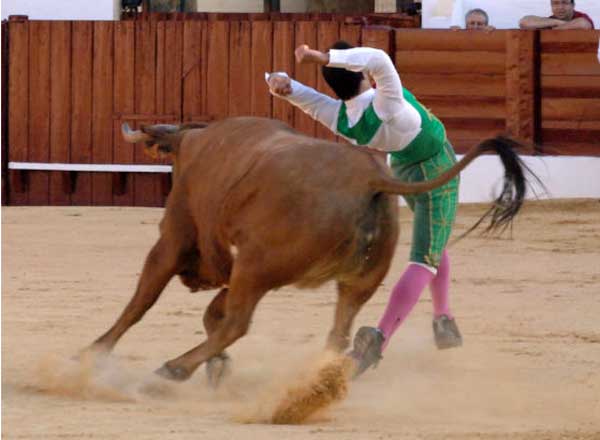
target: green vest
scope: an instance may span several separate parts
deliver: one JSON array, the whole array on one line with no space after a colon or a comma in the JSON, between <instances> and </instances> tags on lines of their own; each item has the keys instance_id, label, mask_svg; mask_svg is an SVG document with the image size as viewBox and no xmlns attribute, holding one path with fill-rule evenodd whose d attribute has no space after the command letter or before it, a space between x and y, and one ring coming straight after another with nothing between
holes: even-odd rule
<instances>
[{"instance_id":1,"label":"green vest","mask_svg":"<svg viewBox=\"0 0 600 440\"><path fill-rule=\"evenodd\" d=\"M421 130L415 139L402 150L390 152L392 165L409 165L426 160L440 152L446 141L446 133L442 122L420 103L411 92L403 88L404 99L418 111L421 117ZM382 120L377 116L372 103L368 106L358 122L353 126L349 128L346 104L342 103L338 116L337 127L338 133L356 141L358 145L367 145L371 141L382 124Z\"/></svg>"}]
</instances>

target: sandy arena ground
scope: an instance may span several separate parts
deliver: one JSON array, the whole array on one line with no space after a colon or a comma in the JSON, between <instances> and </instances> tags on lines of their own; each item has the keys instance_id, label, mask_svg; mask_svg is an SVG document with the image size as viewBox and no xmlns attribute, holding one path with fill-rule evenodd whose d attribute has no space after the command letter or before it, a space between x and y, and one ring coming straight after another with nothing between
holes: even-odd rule
<instances>
[{"instance_id":1,"label":"sandy arena ground","mask_svg":"<svg viewBox=\"0 0 600 440\"><path fill-rule=\"evenodd\" d=\"M111 358L84 365L75 363L73 356L112 324L133 292L145 256L157 236L161 209L79 208L2 208L2 432L5 439L315 439L522 439L600 439L600 201L530 202L514 226L513 239L467 238L452 248L452 305L464 337L464 347L440 352L434 348L431 329L431 302L427 292L403 327L397 332L380 366L352 384L346 400L302 426L278 426L240 423L273 403L279 386L312 361L322 347L332 319L336 288L330 283L315 291L286 288L268 294L259 306L249 335L231 349L234 371L219 391L208 388L203 368L186 384L164 384L151 373L165 361L187 350L204 339L201 316L214 292L191 294L175 279L146 318L125 336ZM390 290L406 263L410 233L410 215L402 210L402 236L393 267L380 290L358 316L357 325L376 324ZM483 212L484 206L461 206L456 233L464 230Z\"/></svg>"}]
</instances>

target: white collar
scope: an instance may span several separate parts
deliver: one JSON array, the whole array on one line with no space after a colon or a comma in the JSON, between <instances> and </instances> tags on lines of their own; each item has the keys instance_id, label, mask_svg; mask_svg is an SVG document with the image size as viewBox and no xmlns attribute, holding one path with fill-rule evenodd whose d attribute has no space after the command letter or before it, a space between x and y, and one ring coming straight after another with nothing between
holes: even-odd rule
<instances>
[{"instance_id":1,"label":"white collar","mask_svg":"<svg viewBox=\"0 0 600 440\"><path fill-rule=\"evenodd\" d=\"M350 127L355 125L360 119L366 108L370 105L374 98L375 89L371 88L362 93L346 101L344 101L346 106L348 121Z\"/></svg>"}]
</instances>

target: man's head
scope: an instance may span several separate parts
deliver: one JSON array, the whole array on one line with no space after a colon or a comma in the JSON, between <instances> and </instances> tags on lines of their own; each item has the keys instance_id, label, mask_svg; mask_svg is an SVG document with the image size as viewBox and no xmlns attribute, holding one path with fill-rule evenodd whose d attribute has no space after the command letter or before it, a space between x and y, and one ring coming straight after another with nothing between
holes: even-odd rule
<instances>
[{"instance_id":1,"label":"man's head","mask_svg":"<svg viewBox=\"0 0 600 440\"><path fill-rule=\"evenodd\" d=\"M465 17L465 21L466 29L472 29L477 30L487 28L489 20L487 13L483 10L478 8L477 9L473 9L468 12Z\"/></svg>"},{"instance_id":2,"label":"man's head","mask_svg":"<svg viewBox=\"0 0 600 440\"><path fill-rule=\"evenodd\" d=\"M361 88L361 84L364 78L363 74L360 72L354 72L341 68L337 68L322 66L322 73L325 80L337 96L340 99L345 101L355 97L360 93ZM354 47L344 41L337 41L330 49L349 49Z\"/></svg>"},{"instance_id":3,"label":"man's head","mask_svg":"<svg viewBox=\"0 0 600 440\"><path fill-rule=\"evenodd\" d=\"M573 18L574 10L574 0L551 0L551 5L553 16L561 20L569 21Z\"/></svg>"}]
</instances>

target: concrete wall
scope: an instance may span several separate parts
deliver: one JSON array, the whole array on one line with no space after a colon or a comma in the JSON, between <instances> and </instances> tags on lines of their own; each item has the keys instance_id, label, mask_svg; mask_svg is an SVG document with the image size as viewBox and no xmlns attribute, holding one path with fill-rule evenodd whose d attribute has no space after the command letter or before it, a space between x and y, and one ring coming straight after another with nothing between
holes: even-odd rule
<instances>
[{"instance_id":1,"label":"concrete wall","mask_svg":"<svg viewBox=\"0 0 600 440\"><path fill-rule=\"evenodd\" d=\"M308 0L280 0L280 6L281 12L290 13L294 12L298 13L302 13L307 11L308 7Z\"/></svg>"},{"instance_id":2,"label":"concrete wall","mask_svg":"<svg viewBox=\"0 0 600 440\"><path fill-rule=\"evenodd\" d=\"M600 157L536 156L523 156L525 163L540 179L543 183L547 192L532 182L535 192L528 191L527 199L534 199L538 195L542 198L600 198ZM498 158L494 156L481 156L461 173L461 180L459 196L460 203L485 202L493 200L501 188L503 171L502 166Z\"/></svg>"},{"instance_id":3,"label":"concrete wall","mask_svg":"<svg viewBox=\"0 0 600 440\"><path fill-rule=\"evenodd\" d=\"M263 12L264 8L264 0L197 0L197 9L201 12L238 12L242 13Z\"/></svg>"},{"instance_id":4,"label":"concrete wall","mask_svg":"<svg viewBox=\"0 0 600 440\"><path fill-rule=\"evenodd\" d=\"M10 15L27 15L30 19L43 20L113 20L118 18L120 0L8 0L3 0L1 8L2 19L6 19Z\"/></svg>"}]
</instances>

